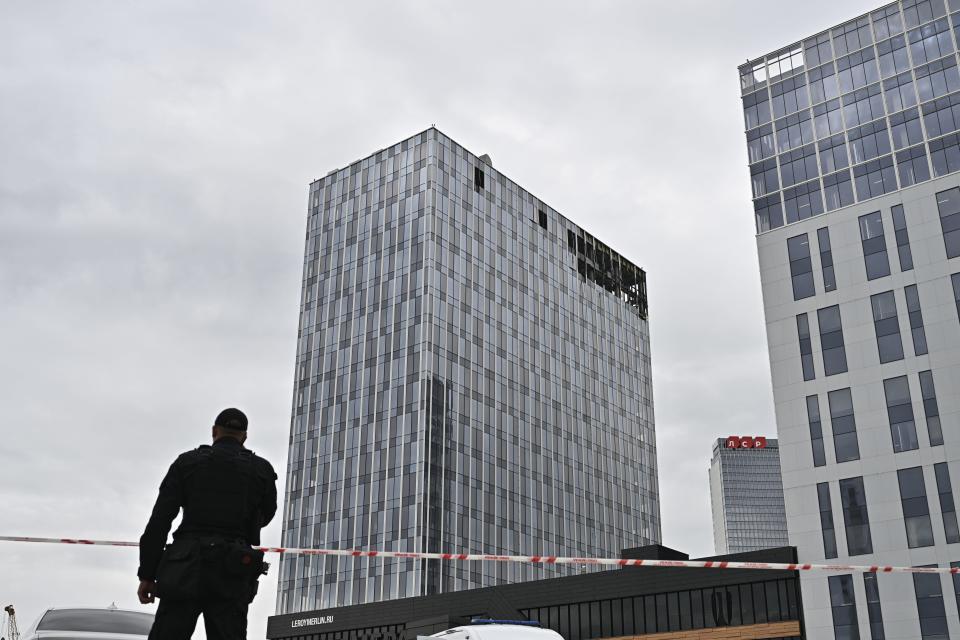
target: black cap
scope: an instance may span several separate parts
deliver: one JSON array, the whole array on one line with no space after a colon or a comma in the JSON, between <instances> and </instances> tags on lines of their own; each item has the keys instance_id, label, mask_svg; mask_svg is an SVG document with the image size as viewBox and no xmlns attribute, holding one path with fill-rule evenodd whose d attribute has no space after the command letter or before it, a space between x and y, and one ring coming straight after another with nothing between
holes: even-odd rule
<instances>
[{"instance_id":1,"label":"black cap","mask_svg":"<svg viewBox=\"0 0 960 640\"><path fill-rule=\"evenodd\" d=\"M215 420L214 425L237 431L247 432L248 421L246 415L238 409L234 408L227 408L218 415Z\"/></svg>"}]
</instances>

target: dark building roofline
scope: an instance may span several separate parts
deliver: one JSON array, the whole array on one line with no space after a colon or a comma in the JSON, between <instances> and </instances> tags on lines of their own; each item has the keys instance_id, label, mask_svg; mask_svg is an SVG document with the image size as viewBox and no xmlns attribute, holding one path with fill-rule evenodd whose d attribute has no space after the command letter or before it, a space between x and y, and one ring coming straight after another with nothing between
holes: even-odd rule
<instances>
[{"instance_id":1,"label":"dark building roofline","mask_svg":"<svg viewBox=\"0 0 960 640\"><path fill-rule=\"evenodd\" d=\"M797 571L738 569L703 569L679 567L644 567L640 566L453 592L273 616L268 619L267 638L280 638L369 627L386 626L410 621L449 616L451 611L459 611L469 615L484 614L495 618L518 619L520 609L541 607L632 596L797 577ZM796 547L780 547L771 549L704 558L700 560L759 562L797 563ZM623 550L622 557L649 559L687 559L687 554L659 545ZM322 626L308 625L294 627L295 620L328 619Z\"/></svg>"}]
</instances>

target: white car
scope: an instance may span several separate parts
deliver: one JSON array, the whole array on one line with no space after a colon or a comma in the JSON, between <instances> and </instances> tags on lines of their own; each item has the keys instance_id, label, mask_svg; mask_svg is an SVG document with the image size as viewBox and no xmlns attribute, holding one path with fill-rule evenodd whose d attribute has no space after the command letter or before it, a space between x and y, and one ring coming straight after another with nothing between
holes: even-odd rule
<instances>
[{"instance_id":1,"label":"white car","mask_svg":"<svg viewBox=\"0 0 960 640\"><path fill-rule=\"evenodd\" d=\"M155 616L144 612L118 609L114 606L102 608L50 608L22 635L22 640L143 640L148 636Z\"/></svg>"},{"instance_id":2,"label":"white car","mask_svg":"<svg viewBox=\"0 0 960 640\"><path fill-rule=\"evenodd\" d=\"M506 622L492 621L489 623L465 625L432 635L431 638L442 638L446 640L564 640L562 636L552 630L530 625Z\"/></svg>"}]
</instances>

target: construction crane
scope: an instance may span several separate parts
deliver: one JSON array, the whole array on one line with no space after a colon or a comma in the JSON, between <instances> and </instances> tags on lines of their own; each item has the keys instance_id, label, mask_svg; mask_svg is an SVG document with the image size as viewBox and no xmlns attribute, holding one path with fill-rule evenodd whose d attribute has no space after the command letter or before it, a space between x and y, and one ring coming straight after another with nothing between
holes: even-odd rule
<instances>
[{"instance_id":1,"label":"construction crane","mask_svg":"<svg viewBox=\"0 0 960 640\"><path fill-rule=\"evenodd\" d=\"M19 640L20 636L17 625L15 611L13 605L9 605L4 608L4 611L8 614L7 629L7 640Z\"/></svg>"}]
</instances>

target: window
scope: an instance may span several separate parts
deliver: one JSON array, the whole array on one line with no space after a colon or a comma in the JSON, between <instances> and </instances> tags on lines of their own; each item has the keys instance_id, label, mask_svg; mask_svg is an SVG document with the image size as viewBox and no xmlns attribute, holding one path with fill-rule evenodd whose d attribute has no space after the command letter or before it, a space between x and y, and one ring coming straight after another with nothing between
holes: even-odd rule
<instances>
[{"instance_id":1,"label":"window","mask_svg":"<svg viewBox=\"0 0 960 640\"><path fill-rule=\"evenodd\" d=\"M835 273L832 256L832 251L830 242L829 229L825 227L817 230L817 234L819 247L824 286L824 290L828 292L836 289Z\"/></svg>"},{"instance_id":2,"label":"window","mask_svg":"<svg viewBox=\"0 0 960 640\"><path fill-rule=\"evenodd\" d=\"M960 255L960 188L954 188L937 193L936 197L943 234L947 257L951 259Z\"/></svg>"},{"instance_id":3,"label":"window","mask_svg":"<svg viewBox=\"0 0 960 640\"><path fill-rule=\"evenodd\" d=\"M756 92L743 97L745 124L747 131L763 124L771 122L771 113L770 104L766 88Z\"/></svg>"},{"instance_id":4,"label":"window","mask_svg":"<svg viewBox=\"0 0 960 640\"><path fill-rule=\"evenodd\" d=\"M920 144L923 140L923 135L919 112L916 107L890 117L891 134L893 139L894 149L901 149L911 145Z\"/></svg>"},{"instance_id":5,"label":"window","mask_svg":"<svg viewBox=\"0 0 960 640\"><path fill-rule=\"evenodd\" d=\"M485 188L485 178L483 170L479 167L474 167L474 186L476 191L479 192Z\"/></svg>"},{"instance_id":6,"label":"window","mask_svg":"<svg viewBox=\"0 0 960 640\"><path fill-rule=\"evenodd\" d=\"M812 119L809 111L804 111L788 116L775 122L777 147L780 153L808 144L814 140Z\"/></svg>"},{"instance_id":7,"label":"window","mask_svg":"<svg viewBox=\"0 0 960 640\"><path fill-rule=\"evenodd\" d=\"M898 470L898 480L908 544L908 548L914 548L932 546L934 542L924 481L921 466Z\"/></svg>"},{"instance_id":8,"label":"window","mask_svg":"<svg viewBox=\"0 0 960 640\"><path fill-rule=\"evenodd\" d=\"M853 195L852 182L849 170L845 170L823 178L823 185L826 208L829 211L852 204L854 200Z\"/></svg>"},{"instance_id":9,"label":"window","mask_svg":"<svg viewBox=\"0 0 960 640\"><path fill-rule=\"evenodd\" d=\"M880 361L884 363L900 360L904 357L895 298L893 290L870 296Z\"/></svg>"},{"instance_id":10,"label":"window","mask_svg":"<svg viewBox=\"0 0 960 640\"><path fill-rule=\"evenodd\" d=\"M912 253L910 248L908 231L905 219L904 209L902 205L894 205L891 209L900 264L900 268L902 272L908 271L913 269ZM908 308L910 303L908 295Z\"/></svg>"},{"instance_id":11,"label":"window","mask_svg":"<svg viewBox=\"0 0 960 640\"><path fill-rule=\"evenodd\" d=\"M831 418L831 426L833 434L836 462L840 463L859 459L859 450L851 392L849 388L828 392L828 402Z\"/></svg>"},{"instance_id":12,"label":"window","mask_svg":"<svg viewBox=\"0 0 960 640\"><path fill-rule=\"evenodd\" d=\"M788 239L787 243L794 299L798 300L815 295L815 292L809 243L807 234L802 234Z\"/></svg>"},{"instance_id":13,"label":"window","mask_svg":"<svg viewBox=\"0 0 960 640\"><path fill-rule=\"evenodd\" d=\"M881 120L852 130L848 133L850 149L854 164L860 163L890 153L891 149L889 136L885 121Z\"/></svg>"},{"instance_id":14,"label":"window","mask_svg":"<svg viewBox=\"0 0 960 640\"><path fill-rule=\"evenodd\" d=\"M837 57L852 52L872 44L873 40L870 28L869 18L863 17L842 25L831 30L831 34L833 38L834 47Z\"/></svg>"},{"instance_id":15,"label":"window","mask_svg":"<svg viewBox=\"0 0 960 640\"><path fill-rule=\"evenodd\" d=\"M894 35L902 33L904 29L898 5L894 4L883 9L878 10L872 13L871 16L876 40L879 41Z\"/></svg>"},{"instance_id":16,"label":"window","mask_svg":"<svg viewBox=\"0 0 960 640\"><path fill-rule=\"evenodd\" d=\"M960 137L957 133L929 142L931 160L934 175L938 177L960 170Z\"/></svg>"},{"instance_id":17,"label":"window","mask_svg":"<svg viewBox=\"0 0 960 640\"><path fill-rule=\"evenodd\" d=\"M818 321L822 353L824 364L824 375L828 376L846 372L847 365L841 318L838 304L818 310Z\"/></svg>"},{"instance_id":18,"label":"window","mask_svg":"<svg viewBox=\"0 0 960 640\"><path fill-rule=\"evenodd\" d=\"M546 230L548 227L548 221L546 212L539 210L538 213L538 223L540 227Z\"/></svg>"},{"instance_id":19,"label":"window","mask_svg":"<svg viewBox=\"0 0 960 640\"><path fill-rule=\"evenodd\" d=\"M931 446L943 445L943 440L942 431L932 371L928 370L919 372L919 376L922 399L928 434Z\"/></svg>"},{"instance_id":20,"label":"window","mask_svg":"<svg viewBox=\"0 0 960 640\"><path fill-rule=\"evenodd\" d=\"M779 184L777 176L777 167L775 159L770 159L750 166L753 194L755 198L771 193L779 189Z\"/></svg>"},{"instance_id":21,"label":"window","mask_svg":"<svg viewBox=\"0 0 960 640\"><path fill-rule=\"evenodd\" d=\"M897 189L896 175L892 157L887 156L876 160L872 161L854 168L854 178L856 186L858 200L863 200L885 194Z\"/></svg>"},{"instance_id":22,"label":"window","mask_svg":"<svg viewBox=\"0 0 960 640\"><path fill-rule=\"evenodd\" d=\"M837 558L837 550L835 534L835 528L832 511L830 492L828 483L825 482L817 484L817 490L824 549L824 557L828 559Z\"/></svg>"},{"instance_id":23,"label":"window","mask_svg":"<svg viewBox=\"0 0 960 640\"><path fill-rule=\"evenodd\" d=\"M939 574L913 573L913 579L921 631L921 638L935 640L945 640L949 639L946 616L943 601L941 582Z\"/></svg>"},{"instance_id":24,"label":"window","mask_svg":"<svg viewBox=\"0 0 960 640\"><path fill-rule=\"evenodd\" d=\"M876 573L869 572L863 574L867 605L870 628L871 640L885 640L885 635L883 627L882 611Z\"/></svg>"},{"instance_id":25,"label":"window","mask_svg":"<svg viewBox=\"0 0 960 640\"><path fill-rule=\"evenodd\" d=\"M804 69L804 61L802 48L798 46L795 48L786 50L772 56L768 57L767 68L771 83L775 82L785 77L802 73Z\"/></svg>"},{"instance_id":26,"label":"window","mask_svg":"<svg viewBox=\"0 0 960 640\"><path fill-rule=\"evenodd\" d=\"M811 439L813 460L815 467L825 465L825 449L823 440L822 427L819 406L818 396L813 395L806 398L808 421ZM829 512L829 493L827 493L827 509ZM823 509L823 502L821 498L821 512ZM831 520L830 528L832 533L833 525ZM834 555L825 557L836 557L834 548Z\"/></svg>"},{"instance_id":27,"label":"window","mask_svg":"<svg viewBox=\"0 0 960 640\"><path fill-rule=\"evenodd\" d=\"M837 60L837 75L841 95L879 81L880 77L873 49L869 48L857 52Z\"/></svg>"},{"instance_id":28,"label":"window","mask_svg":"<svg viewBox=\"0 0 960 640\"><path fill-rule=\"evenodd\" d=\"M917 88L920 101L924 102L951 93L960 89L960 74L958 74L956 59L952 56L915 69Z\"/></svg>"},{"instance_id":29,"label":"window","mask_svg":"<svg viewBox=\"0 0 960 640\"><path fill-rule=\"evenodd\" d=\"M816 104L837 98L840 94L837 82L837 78L833 63L829 63L809 71L809 86L812 104Z\"/></svg>"},{"instance_id":30,"label":"window","mask_svg":"<svg viewBox=\"0 0 960 640\"><path fill-rule=\"evenodd\" d=\"M960 130L960 95L950 95L922 105L923 120L927 131L927 136L932 139Z\"/></svg>"},{"instance_id":31,"label":"window","mask_svg":"<svg viewBox=\"0 0 960 640\"><path fill-rule=\"evenodd\" d=\"M804 58L808 67L814 66L831 61L833 57L829 34L823 33L818 36L810 39L803 43L804 52Z\"/></svg>"},{"instance_id":32,"label":"window","mask_svg":"<svg viewBox=\"0 0 960 640\"><path fill-rule=\"evenodd\" d=\"M958 311L958 315L960 315L960 273L951 275L952 285L954 293L955 303Z\"/></svg>"},{"instance_id":33,"label":"window","mask_svg":"<svg viewBox=\"0 0 960 640\"><path fill-rule=\"evenodd\" d=\"M855 597L852 576L848 574L844 575L828 576L828 581L834 629L835 640L859 640L859 633Z\"/></svg>"},{"instance_id":34,"label":"window","mask_svg":"<svg viewBox=\"0 0 960 640\"><path fill-rule=\"evenodd\" d=\"M914 65L918 65L938 59L952 52L953 48L949 22L945 17L934 22L912 30L908 34L908 40L910 44L910 50Z\"/></svg>"},{"instance_id":35,"label":"window","mask_svg":"<svg viewBox=\"0 0 960 640\"><path fill-rule=\"evenodd\" d=\"M810 103L806 83L803 74L772 85L770 89L774 118L778 118L808 107ZM949 39L949 30L946 35Z\"/></svg>"},{"instance_id":36,"label":"window","mask_svg":"<svg viewBox=\"0 0 960 640\"><path fill-rule=\"evenodd\" d=\"M909 149L904 150L896 153L896 158L898 174L900 179L901 187L905 187L925 181L930 178L930 173L925 148L922 144Z\"/></svg>"},{"instance_id":37,"label":"window","mask_svg":"<svg viewBox=\"0 0 960 640\"><path fill-rule=\"evenodd\" d=\"M766 124L758 128L747 133L747 137L749 160L750 163L755 163L774 155L774 140L772 124Z\"/></svg>"},{"instance_id":38,"label":"window","mask_svg":"<svg viewBox=\"0 0 960 640\"><path fill-rule=\"evenodd\" d=\"M885 93L887 113L895 113L916 105L917 101L912 75L909 71L888 79L883 82L883 88Z\"/></svg>"},{"instance_id":39,"label":"window","mask_svg":"<svg viewBox=\"0 0 960 640\"><path fill-rule=\"evenodd\" d=\"M823 213L823 204L819 180L815 180L786 190L783 193L787 222L793 222ZM814 156L813 162L815 170L816 161Z\"/></svg>"},{"instance_id":40,"label":"window","mask_svg":"<svg viewBox=\"0 0 960 640\"><path fill-rule=\"evenodd\" d=\"M767 197L758 199L754 203L756 223L758 233L783 226L783 214L779 194L774 194Z\"/></svg>"},{"instance_id":41,"label":"window","mask_svg":"<svg viewBox=\"0 0 960 640\"><path fill-rule=\"evenodd\" d=\"M804 381L815 379L815 373L813 360L812 347L807 313L796 315L800 353L801 355L802 372Z\"/></svg>"},{"instance_id":42,"label":"window","mask_svg":"<svg viewBox=\"0 0 960 640\"><path fill-rule=\"evenodd\" d=\"M780 163L783 188L787 187L816 178L818 173L815 145L811 144L780 156Z\"/></svg>"},{"instance_id":43,"label":"window","mask_svg":"<svg viewBox=\"0 0 960 640\"><path fill-rule=\"evenodd\" d=\"M859 217L859 224L867 279L871 280L890 275L889 262L886 248L884 231L880 212L876 211Z\"/></svg>"},{"instance_id":44,"label":"window","mask_svg":"<svg viewBox=\"0 0 960 640\"><path fill-rule=\"evenodd\" d=\"M824 173L830 173L849 166L846 143L843 135L837 135L821 141L817 144L820 156L820 162Z\"/></svg>"},{"instance_id":45,"label":"window","mask_svg":"<svg viewBox=\"0 0 960 640\"><path fill-rule=\"evenodd\" d=\"M884 113L883 100L880 85L876 84L843 96L842 99L844 120L848 129L882 117Z\"/></svg>"},{"instance_id":46,"label":"window","mask_svg":"<svg viewBox=\"0 0 960 640\"><path fill-rule=\"evenodd\" d=\"M872 553L872 540L870 531L866 500L862 477L855 477L839 480L848 550L848 555L852 556Z\"/></svg>"},{"instance_id":47,"label":"window","mask_svg":"<svg viewBox=\"0 0 960 640\"><path fill-rule=\"evenodd\" d=\"M910 70L910 64L907 53L907 46L906 39L903 34L886 41L878 43L877 48L881 77L886 78Z\"/></svg>"},{"instance_id":48,"label":"window","mask_svg":"<svg viewBox=\"0 0 960 640\"><path fill-rule=\"evenodd\" d=\"M904 288L906 300L914 350L916 356L927 354L928 352L922 314L916 285L909 285Z\"/></svg>"},{"instance_id":49,"label":"window","mask_svg":"<svg viewBox=\"0 0 960 640\"><path fill-rule=\"evenodd\" d=\"M839 99L833 99L828 102L815 106L813 110L814 116L814 124L815 134L818 139L841 133L843 129L841 103Z\"/></svg>"},{"instance_id":50,"label":"window","mask_svg":"<svg viewBox=\"0 0 960 640\"><path fill-rule=\"evenodd\" d=\"M906 376L902 376L884 380L884 387L888 417L893 445L894 453L918 449L918 443L908 382Z\"/></svg>"},{"instance_id":51,"label":"window","mask_svg":"<svg viewBox=\"0 0 960 640\"><path fill-rule=\"evenodd\" d=\"M946 14L943 0L904 0L902 4L907 28L912 28Z\"/></svg>"},{"instance_id":52,"label":"window","mask_svg":"<svg viewBox=\"0 0 960 640\"><path fill-rule=\"evenodd\" d=\"M944 526L946 543L955 543L960 542L960 528L958 524L956 512L948 466L946 462L934 464L935 477L938 491L940 508Z\"/></svg>"},{"instance_id":53,"label":"window","mask_svg":"<svg viewBox=\"0 0 960 640\"><path fill-rule=\"evenodd\" d=\"M955 598L957 602L958 610L960 610L960 573L955 573L951 575L955 594ZM960 568L960 561L950 563L951 568Z\"/></svg>"}]
</instances>

